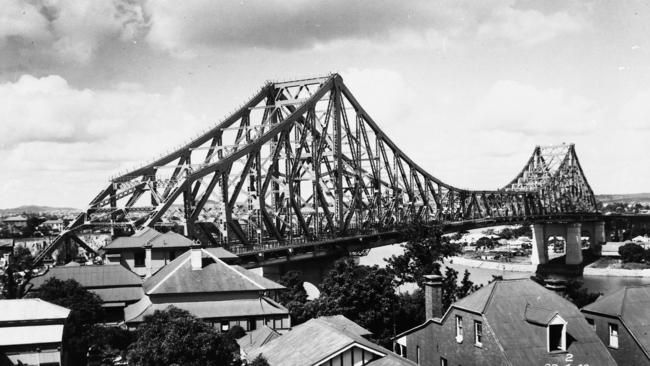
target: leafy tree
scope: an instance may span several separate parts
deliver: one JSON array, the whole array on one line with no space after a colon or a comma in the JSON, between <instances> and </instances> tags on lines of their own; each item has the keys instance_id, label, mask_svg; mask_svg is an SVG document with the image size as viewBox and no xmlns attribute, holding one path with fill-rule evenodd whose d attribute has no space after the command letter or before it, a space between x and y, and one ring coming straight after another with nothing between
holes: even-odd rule
<instances>
[{"instance_id":1,"label":"leafy tree","mask_svg":"<svg viewBox=\"0 0 650 366\"><path fill-rule=\"evenodd\" d=\"M395 306L398 302L398 297L394 290L393 277L390 272L377 266L366 266L356 264L353 259L347 258L336 262L333 269L324 278L320 297L306 304L306 312L313 316L321 316L341 314L372 332L375 341L386 346L390 345L390 338L393 334L394 316Z\"/></svg>"},{"instance_id":2,"label":"leafy tree","mask_svg":"<svg viewBox=\"0 0 650 366\"><path fill-rule=\"evenodd\" d=\"M416 289L413 293L406 292L398 293L398 301L395 305L393 335L398 334L421 324L425 321L425 308L424 291L420 289Z\"/></svg>"},{"instance_id":3,"label":"leafy tree","mask_svg":"<svg viewBox=\"0 0 650 366\"><path fill-rule=\"evenodd\" d=\"M204 366L208 365L221 366L237 366L241 364L238 358L238 347L235 341L225 333L219 333L208 324L198 319L186 311L171 306L165 311L158 310L144 318L144 322L137 328L137 341L129 347L128 356L129 364L141 366L168 365L175 364L193 366Z\"/></svg>"},{"instance_id":4,"label":"leafy tree","mask_svg":"<svg viewBox=\"0 0 650 366\"><path fill-rule=\"evenodd\" d=\"M493 240L490 238L486 237L482 237L477 240L476 245L478 247L483 247L487 249L491 249L494 248L495 244Z\"/></svg>"},{"instance_id":5,"label":"leafy tree","mask_svg":"<svg viewBox=\"0 0 650 366\"><path fill-rule=\"evenodd\" d=\"M279 283L285 286L288 290L281 292L279 300L289 311L292 319L292 324L295 325L301 324L311 318L310 313L311 313L306 306L308 296L303 285L302 272L298 271L290 271L280 278Z\"/></svg>"},{"instance_id":6,"label":"leafy tree","mask_svg":"<svg viewBox=\"0 0 650 366\"><path fill-rule=\"evenodd\" d=\"M392 257L387 259L387 268L394 274L397 286L406 283L417 283L420 288L422 288L424 276L431 274L440 274L440 263L444 258L460 254L460 245L452 244L444 237L439 229L429 229L419 225L411 228L409 234L411 238L407 243L402 245L404 249L404 253L398 256L393 255Z\"/></svg>"},{"instance_id":7,"label":"leafy tree","mask_svg":"<svg viewBox=\"0 0 650 366\"><path fill-rule=\"evenodd\" d=\"M241 338L245 336L246 334L244 328L238 325L234 325L234 326L230 328L227 332L228 336L236 340Z\"/></svg>"},{"instance_id":8,"label":"leafy tree","mask_svg":"<svg viewBox=\"0 0 650 366\"><path fill-rule=\"evenodd\" d=\"M458 271L446 266L446 270L442 280L442 295L443 311L446 311L451 305L451 304L475 291L481 287L476 285L469 279L470 275L469 271L465 270L460 286L458 284Z\"/></svg>"},{"instance_id":9,"label":"leafy tree","mask_svg":"<svg viewBox=\"0 0 650 366\"><path fill-rule=\"evenodd\" d=\"M2 285L2 296L9 299L22 298L25 294L25 288L32 276L31 267L33 260L31 253L28 248L21 246L16 246L13 251L9 259L9 263L3 275L0 276L0 281Z\"/></svg>"},{"instance_id":10,"label":"leafy tree","mask_svg":"<svg viewBox=\"0 0 650 366\"><path fill-rule=\"evenodd\" d=\"M618 251L624 263L625 262L633 262L640 263L644 259L645 255L644 249L640 245L632 243L628 243L619 247Z\"/></svg>"},{"instance_id":11,"label":"leafy tree","mask_svg":"<svg viewBox=\"0 0 650 366\"><path fill-rule=\"evenodd\" d=\"M596 292L591 292L587 289L583 287L583 282L579 280L573 279L569 279L565 284L565 292L560 294L565 298L570 301L579 308L581 308L595 301L602 293ZM529 278L543 286L545 285L545 279L536 275Z\"/></svg>"},{"instance_id":12,"label":"leafy tree","mask_svg":"<svg viewBox=\"0 0 650 366\"><path fill-rule=\"evenodd\" d=\"M135 334L127 329L109 326L95 325L92 330L90 338L92 341L89 351L88 363L93 365L108 366L113 366L116 359L125 360L128 348L135 340Z\"/></svg>"},{"instance_id":13,"label":"leafy tree","mask_svg":"<svg viewBox=\"0 0 650 366\"><path fill-rule=\"evenodd\" d=\"M270 365L266 359L264 358L262 354L260 354L252 361L247 365L252 366L270 366Z\"/></svg>"},{"instance_id":14,"label":"leafy tree","mask_svg":"<svg viewBox=\"0 0 650 366\"><path fill-rule=\"evenodd\" d=\"M101 299L95 294L85 289L77 282L71 279L64 281L55 278L51 278L42 285L36 295L40 299L62 306L71 310L69 317L64 330L64 347L66 351L67 365L85 365L86 361L86 355L89 347L92 343L94 326L102 320L103 316L103 312Z\"/></svg>"}]
</instances>

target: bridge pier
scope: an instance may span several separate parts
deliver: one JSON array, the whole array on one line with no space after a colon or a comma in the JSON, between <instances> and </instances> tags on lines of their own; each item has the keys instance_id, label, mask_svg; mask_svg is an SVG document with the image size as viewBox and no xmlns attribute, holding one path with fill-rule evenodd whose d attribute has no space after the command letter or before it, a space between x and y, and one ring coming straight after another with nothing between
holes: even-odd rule
<instances>
[{"instance_id":1,"label":"bridge pier","mask_svg":"<svg viewBox=\"0 0 650 366\"><path fill-rule=\"evenodd\" d=\"M533 244L531 262L535 265L546 264L549 262L548 253L548 246L547 239L552 236L562 236L565 240L565 264L574 265L582 263L583 259L581 243L582 223L557 224L537 223L531 225L531 230L533 234ZM592 241L603 240L604 234L604 224L600 223L600 225L595 225L597 230L592 231Z\"/></svg>"},{"instance_id":2,"label":"bridge pier","mask_svg":"<svg viewBox=\"0 0 650 366\"><path fill-rule=\"evenodd\" d=\"M605 221L598 221L596 222L582 223L582 232L586 231L590 233L590 248L591 252L598 256L601 255L602 246L607 240L605 225Z\"/></svg>"},{"instance_id":3,"label":"bridge pier","mask_svg":"<svg viewBox=\"0 0 650 366\"><path fill-rule=\"evenodd\" d=\"M334 263L344 256L328 256L296 261L292 261L270 265L266 265L253 269L258 273L271 280L277 281L288 272L293 271L297 271L301 272L303 281L308 282L319 288L323 279L328 272L334 268Z\"/></svg>"}]
</instances>

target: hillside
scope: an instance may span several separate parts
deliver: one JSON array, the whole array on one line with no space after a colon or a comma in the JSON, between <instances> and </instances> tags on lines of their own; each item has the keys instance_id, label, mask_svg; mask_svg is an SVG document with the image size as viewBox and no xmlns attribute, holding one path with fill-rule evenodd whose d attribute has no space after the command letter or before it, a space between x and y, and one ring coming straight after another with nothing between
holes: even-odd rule
<instances>
[{"instance_id":1,"label":"hillside","mask_svg":"<svg viewBox=\"0 0 650 366\"><path fill-rule=\"evenodd\" d=\"M650 202L650 193L636 193L632 194L604 194L596 195L596 199L604 204L609 203L617 203L646 202Z\"/></svg>"},{"instance_id":2,"label":"hillside","mask_svg":"<svg viewBox=\"0 0 650 366\"><path fill-rule=\"evenodd\" d=\"M64 213L76 213L82 211L76 208L62 207L55 207L35 205L24 205L22 206L12 208L0 209L0 215L4 215L26 213L49 213L53 212Z\"/></svg>"}]
</instances>

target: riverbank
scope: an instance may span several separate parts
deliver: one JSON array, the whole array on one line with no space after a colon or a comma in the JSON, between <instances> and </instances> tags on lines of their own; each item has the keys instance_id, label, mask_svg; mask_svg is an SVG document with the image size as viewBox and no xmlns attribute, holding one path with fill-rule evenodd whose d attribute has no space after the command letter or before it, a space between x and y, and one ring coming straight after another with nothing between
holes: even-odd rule
<instances>
[{"instance_id":1,"label":"riverbank","mask_svg":"<svg viewBox=\"0 0 650 366\"><path fill-rule=\"evenodd\" d=\"M454 256L449 258L444 262L449 262L460 265L468 267L502 271L515 272L521 272L534 273L536 269L536 266L532 264L514 263L500 262L496 262L472 259L461 257Z\"/></svg>"},{"instance_id":2,"label":"riverbank","mask_svg":"<svg viewBox=\"0 0 650 366\"><path fill-rule=\"evenodd\" d=\"M610 258L602 258L583 268L583 276L599 276L622 277L650 277L650 268L625 268L623 263L619 260L613 260Z\"/></svg>"}]
</instances>

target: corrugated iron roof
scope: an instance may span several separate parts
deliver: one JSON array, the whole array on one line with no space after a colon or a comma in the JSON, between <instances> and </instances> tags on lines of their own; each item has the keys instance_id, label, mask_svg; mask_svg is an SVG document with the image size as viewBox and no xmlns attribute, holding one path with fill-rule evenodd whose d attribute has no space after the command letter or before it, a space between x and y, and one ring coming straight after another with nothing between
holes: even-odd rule
<instances>
[{"instance_id":1,"label":"corrugated iron roof","mask_svg":"<svg viewBox=\"0 0 650 366\"><path fill-rule=\"evenodd\" d=\"M0 346L20 345L24 345L48 343L60 343L62 340L64 324L56 324L54 325L15 326L5 327L0 327Z\"/></svg>"},{"instance_id":2,"label":"corrugated iron roof","mask_svg":"<svg viewBox=\"0 0 650 366\"><path fill-rule=\"evenodd\" d=\"M70 311L69 309L48 302L37 298L31 299L6 299L0 300L0 322L30 321L48 319L66 319Z\"/></svg>"},{"instance_id":3,"label":"corrugated iron roof","mask_svg":"<svg viewBox=\"0 0 650 366\"><path fill-rule=\"evenodd\" d=\"M228 265L210 252L203 249L195 249L202 251L202 256L205 260L203 267L199 270L192 270L190 260L191 249L165 266L144 282L145 293L149 295L175 293L231 292L277 290L286 288L278 284L241 267Z\"/></svg>"},{"instance_id":4,"label":"corrugated iron roof","mask_svg":"<svg viewBox=\"0 0 650 366\"><path fill-rule=\"evenodd\" d=\"M371 342L354 332L341 329L340 322L333 322L317 318L308 321L295 327L289 332L255 349L251 349L246 358L253 359L261 353L272 366L309 366L323 363L338 352L350 346L358 345L372 351L380 358L392 353L386 349Z\"/></svg>"},{"instance_id":5,"label":"corrugated iron roof","mask_svg":"<svg viewBox=\"0 0 650 366\"><path fill-rule=\"evenodd\" d=\"M242 299L215 301L200 301L178 302L152 303L149 297L146 296L138 302L129 306L124 309L125 317L125 322L130 323L139 322L143 321L145 316L152 314L157 310L163 311L172 306L185 310L199 318L226 318L273 315L288 315L288 310L284 307L266 298L262 297L254 299Z\"/></svg>"},{"instance_id":6,"label":"corrugated iron roof","mask_svg":"<svg viewBox=\"0 0 650 366\"><path fill-rule=\"evenodd\" d=\"M251 350L262 346L281 335L278 332L265 325L255 330L250 332L243 337L237 340L241 350L246 354Z\"/></svg>"},{"instance_id":7,"label":"corrugated iron roof","mask_svg":"<svg viewBox=\"0 0 650 366\"><path fill-rule=\"evenodd\" d=\"M64 281L70 279L77 281L83 287L89 289L116 287L141 286L142 280L139 276L121 265L88 265L84 266L59 266L51 268L43 275L33 278L30 282L34 287L34 289L38 289L45 282L51 278L57 278Z\"/></svg>"}]
</instances>

